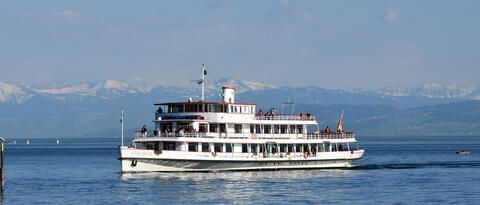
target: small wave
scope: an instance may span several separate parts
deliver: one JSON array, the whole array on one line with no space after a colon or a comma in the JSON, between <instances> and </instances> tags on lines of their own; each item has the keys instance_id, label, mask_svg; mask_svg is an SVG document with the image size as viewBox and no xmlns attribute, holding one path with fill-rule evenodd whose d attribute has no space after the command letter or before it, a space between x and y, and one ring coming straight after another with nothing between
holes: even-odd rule
<instances>
[{"instance_id":1,"label":"small wave","mask_svg":"<svg viewBox=\"0 0 480 205\"><path fill-rule=\"evenodd\" d=\"M374 164L358 165L354 167L352 167L352 169L357 170L365 170L388 169L409 169L432 168L463 168L476 167L480 167L480 161L449 161L447 162L438 162L416 163L407 163L385 164Z\"/></svg>"}]
</instances>

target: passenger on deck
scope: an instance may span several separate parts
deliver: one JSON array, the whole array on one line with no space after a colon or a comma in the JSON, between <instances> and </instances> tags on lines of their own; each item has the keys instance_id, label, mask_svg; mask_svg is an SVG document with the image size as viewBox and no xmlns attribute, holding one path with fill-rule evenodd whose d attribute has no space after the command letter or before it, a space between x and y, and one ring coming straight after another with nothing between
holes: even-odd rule
<instances>
[{"instance_id":1,"label":"passenger on deck","mask_svg":"<svg viewBox=\"0 0 480 205\"><path fill-rule=\"evenodd\" d=\"M261 108L257 114L259 116L264 116L265 113L264 113L262 109Z\"/></svg>"},{"instance_id":2,"label":"passenger on deck","mask_svg":"<svg viewBox=\"0 0 480 205\"><path fill-rule=\"evenodd\" d=\"M300 120L305 120L305 115L302 113L300 113L299 116L300 116Z\"/></svg>"},{"instance_id":3,"label":"passenger on deck","mask_svg":"<svg viewBox=\"0 0 480 205\"><path fill-rule=\"evenodd\" d=\"M141 132L142 137L146 137L147 133L148 129L147 131L147 126L146 125L142 125L144 126L142 127L140 132Z\"/></svg>"},{"instance_id":4,"label":"passenger on deck","mask_svg":"<svg viewBox=\"0 0 480 205\"><path fill-rule=\"evenodd\" d=\"M264 119L265 114L263 110L261 108L257 114L260 118L260 119Z\"/></svg>"},{"instance_id":5,"label":"passenger on deck","mask_svg":"<svg viewBox=\"0 0 480 205\"><path fill-rule=\"evenodd\" d=\"M273 106L270 110L270 113L272 116L276 114L276 110Z\"/></svg>"},{"instance_id":6,"label":"passenger on deck","mask_svg":"<svg viewBox=\"0 0 480 205\"><path fill-rule=\"evenodd\" d=\"M156 112L158 114L159 114L163 113L163 109L160 107L159 106Z\"/></svg>"},{"instance_id":7,"label":"passenger on deck","mask_svg":"<svg viewBox=\"0 0 480 205\"><path fill-rule=\"evenodd\" d=\"M329 127L327 126L325 130L325 133L329 134L331 132Z\"/></svg>"},{"instance_id":8,"label":"passenger on deck","mask_svg":"<svg viewBox=\"0 0 480 205\"><path fill-rule=\"evenodd\" d=\"M309 113L306 114L306 119L309 120L311 119L311 114Z\"/></svg>"}]
</instances>

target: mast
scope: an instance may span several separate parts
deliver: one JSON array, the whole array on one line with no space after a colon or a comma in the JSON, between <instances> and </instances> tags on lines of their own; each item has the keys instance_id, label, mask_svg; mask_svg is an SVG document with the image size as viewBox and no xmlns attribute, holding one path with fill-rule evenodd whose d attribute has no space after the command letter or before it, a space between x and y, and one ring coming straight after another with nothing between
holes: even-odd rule
<instances>
[{"instance_id":1,"label":"mast","mask_svg":"<svg viewBox=\"0 0 480 205\"><path fill-rule=\"evenodd\" d=\"M200 101L204 101L205 95L205 78L207 73L205 69L205 65L203 63L202 66L202 76L200 81L199 82L200 86L201 84L201 90Z\"/></svg>"},{"instance_id":2,"label":"mast","mask_svg":"<svg viewBox=\"0 0 480 205\"><path fill-rule=\"evenodd\" d=\"M121 146L124 146L124 111L122 108L121 113L121 121L120 119L121 125Z\"/></svg>"}]
</instances>

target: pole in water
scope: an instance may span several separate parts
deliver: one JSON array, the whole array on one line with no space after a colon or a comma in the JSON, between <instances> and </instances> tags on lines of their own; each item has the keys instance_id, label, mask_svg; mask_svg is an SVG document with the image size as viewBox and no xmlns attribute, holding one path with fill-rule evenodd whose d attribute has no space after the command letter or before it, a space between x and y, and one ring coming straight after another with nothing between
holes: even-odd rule
<instances>
[{"instance_id":1,"label":"pole in water","mask_svg":"<svg viewBox=\"0 0 480 205\"><path fill-rule=\"evenodd\" d=\"M1 160L0 164L1 164L0 173L1 187L0 189L1 193L2 196L5 190L5 185L4 180L5 182L4 167L4 138L0 137L1 149L1 155L0 160Z\"/></svg>"},{"instance_id":2,"label":"pole in water","mask_svg":"<svg viewBox=\"0 0 480 205\"><path fill-rule=\"evenodd\" d=\"M124 111L122 108L121 113L121 121L120 119L121 125L121 146L124 146L124 121L123 123L124 119Z\"/></svg>"}]
</instances>

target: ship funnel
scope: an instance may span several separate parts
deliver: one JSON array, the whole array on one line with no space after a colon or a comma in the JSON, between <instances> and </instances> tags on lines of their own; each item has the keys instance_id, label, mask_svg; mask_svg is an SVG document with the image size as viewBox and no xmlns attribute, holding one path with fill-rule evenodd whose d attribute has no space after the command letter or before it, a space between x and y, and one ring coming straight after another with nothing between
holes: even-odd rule
<instances>
[{"instance_id":1,"label":"ship funnel","mask_svg":"<svg viewBox=\"0 0 480 205\"><path fill-rule=\"evenodd\" d=\"M226 86L225 86L223 87L222 88L222 92L221 96L223 97L223 102L230 103L234 103L235 101L235 88Z\"/></svg>"}]
</instances>

